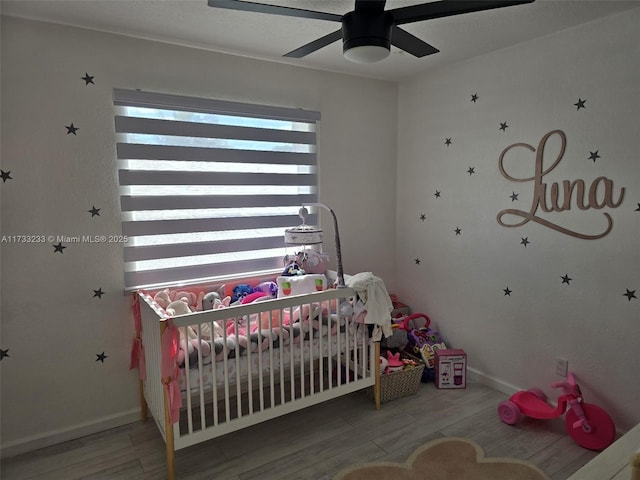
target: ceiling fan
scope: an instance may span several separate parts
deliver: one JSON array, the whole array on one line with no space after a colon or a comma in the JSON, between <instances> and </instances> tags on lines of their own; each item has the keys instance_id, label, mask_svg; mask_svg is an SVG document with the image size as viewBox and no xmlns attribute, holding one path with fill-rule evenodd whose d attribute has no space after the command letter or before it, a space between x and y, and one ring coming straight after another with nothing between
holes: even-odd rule
<instances>
[{"instance_id":1,"label":"ceiling fan","mask_svg":"<svg viewBox=\"0 0 640 480\"><path fill-rule=\"evenodd\" d=\"M358 63L373 63L386 58L389 54L391 44L417 57L421 57L439 52L439 50L399 27L398 25L485 10L530 3L535 0L495 0L491 1L479 0L442 0L388 10L384 10L386 0L355 0L355 9L343 15L240 0L208 0L208 5L213 7L253 12L340 22L343 26L338 30L285 54L284 57L301 58L342 38L343 42L343 53L346 59Z\"/></svg>"}]
</instances>

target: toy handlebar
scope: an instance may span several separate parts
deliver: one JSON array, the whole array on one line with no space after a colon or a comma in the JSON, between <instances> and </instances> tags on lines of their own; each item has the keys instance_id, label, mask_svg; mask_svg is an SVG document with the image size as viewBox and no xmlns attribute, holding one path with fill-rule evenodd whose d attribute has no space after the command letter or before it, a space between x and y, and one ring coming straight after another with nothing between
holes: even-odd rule
<instances>
[{"instance_id":1,"label":"toy handlebar","mask_svg":"<svg viewBox=\"0 0 640 480\"><path fill-rule=\"evenodd\" d=\"M567 381L558 382L551 384L552 388L562 388L565 395L576 395L581 396L580 390L575 380L573 373L569 372L567 376Z\"/></svg>"},{"instance_id":2,"label":"toy handlebar","mask_svg":"<svg viewBox=\"0 0 640 480\"><path fill-rule=\"evenodd\" d=\"M570 395L574 393L574 390L572 385L568 382L559 382L551 384L552 388L562 388L564 393L565 394Z\"/></svg>"}]
</instances>

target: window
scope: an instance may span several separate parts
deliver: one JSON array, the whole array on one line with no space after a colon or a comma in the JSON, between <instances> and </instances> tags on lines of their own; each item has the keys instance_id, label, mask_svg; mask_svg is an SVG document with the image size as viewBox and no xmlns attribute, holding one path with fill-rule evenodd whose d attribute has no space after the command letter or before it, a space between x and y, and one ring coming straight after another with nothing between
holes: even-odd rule
<instances>
[{"instance_id":1,"label":"window","mask_svg":"<svg viewBox=\"0 0 640 480\"><path fill-rule=\"evenodd\" d=\"M118 168L123 232L130 239L124 248L126 290L147 287L195 283L249 274L257 275L281 269L285 247L283 237L285 228L299 224L298 210L301 204L317 202L316 147L316 124L320 117L319 112L115 89L114 97Z\"/></svg>"}]
</instances>

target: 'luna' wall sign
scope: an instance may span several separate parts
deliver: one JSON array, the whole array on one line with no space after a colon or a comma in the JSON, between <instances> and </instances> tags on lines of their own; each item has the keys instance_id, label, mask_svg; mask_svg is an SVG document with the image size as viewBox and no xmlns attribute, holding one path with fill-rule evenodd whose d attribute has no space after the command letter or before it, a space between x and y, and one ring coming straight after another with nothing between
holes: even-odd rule
<instances>
[{"instance_id":1,"label":"'luna' wall sign","mask_svg":"<svg viewBox=\"0 0 640 480\"><path fill-rule=\"evenodd\" d=\"M566 134L560 130L553 130L544 135L540 141L537 150L531 145L524 143L515 143L505 148L499 156L499 170L506 179L516 182L533 182L534 186L533 197L530 210L526 211L515 209L502 210L497 216L497 220L500 225L507 227L518 227L532 221L557 231L574 237L591 240L602 238L611 231L613 224L611 217L608 213L602 212L608 224L602 233L590 235L571 230L538 216L538 209L542 212L561 212L570 210L572 199L575 193L575 204L581 210L587 210L592 208L598 210L605 207L616 208L622 203L625 192L625 188L620 188L616 200L614 200L614 186L613 181L603 176L597 177L591 184L587 192L584 180L578 179L573 181L563 180L561 184L554 182L547 184L543 180L559 163L564 155L566 144ZM505 156L515 148L524 148L532 152L536 152L535 171L533 176L522 178L517 178L508 174L504 167ZM554 135L559 135L561 142L560 151L552 165L545 169L543 165L544 150L547 140ZM512 215L523 219L515 223L505 223L504 216ZM603 194L598 196L598 190L601 185L604 190ZM549 199L546 198L549 189Z\"/></svg>"}]
</instances>

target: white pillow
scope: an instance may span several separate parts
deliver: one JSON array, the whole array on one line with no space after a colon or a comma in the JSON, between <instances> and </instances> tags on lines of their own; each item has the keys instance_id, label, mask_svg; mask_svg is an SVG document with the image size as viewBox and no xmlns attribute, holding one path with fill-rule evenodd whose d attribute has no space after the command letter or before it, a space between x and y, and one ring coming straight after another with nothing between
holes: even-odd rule
<instances>
[{"instance_id":1,"label":"white pillow","mask_svg":"<svg viewBox=\"0 0 640 480\"><path fill-rule=\"evenodd\" d=\"M306 275L290 276L278 276L276 280L278 287L278 298L289 297L289 296L307 294L325 290L327 287L327 277L323 274L304 274Z\"/></svg>"}]
</instances>

